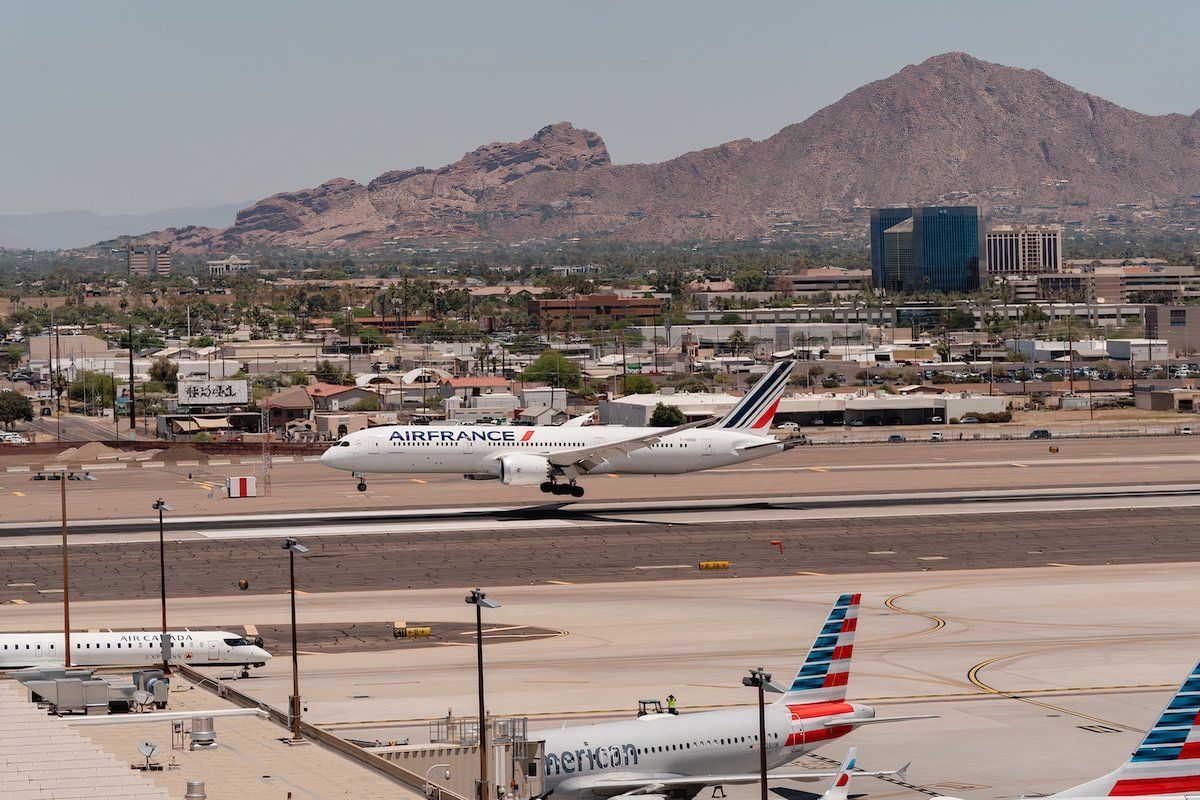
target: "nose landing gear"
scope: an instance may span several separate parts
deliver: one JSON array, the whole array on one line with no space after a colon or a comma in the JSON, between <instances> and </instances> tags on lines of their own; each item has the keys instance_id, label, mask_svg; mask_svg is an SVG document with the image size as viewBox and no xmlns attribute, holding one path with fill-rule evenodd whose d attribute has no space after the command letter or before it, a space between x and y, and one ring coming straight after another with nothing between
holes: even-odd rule
<instances>
[{"instance_id":1,"label":"nose landing gear","mask_svg":"<svg viewBox=\"0 0 1200 800\"><path fill-rule=\"evenodd\" d=\"M358 478L357 490L360 492L365 492L367 489L367 485L365 481L365 474L358 472L353 472L352 475L353 477Z\"/></svg>"},{"instance_id":2,"label":"nose landing gear","mask_svg":"<svg viewBox=\"0 0 1200 800\"><path fill-rule=\"evenodd\" d=\"M539 485L542 492L557 495L570 495L576 498L580 498L584 496L584 489L573 480L568 484L561 484L554 481L546 481Z\"/></svg>"},{"instance_id":3,"label":"nose landing gear","mask_svg":"<svg viewBox=\"0 0 1200 800\"><path fill-rule=\"evenodd\" d=\"M367 489L367 484L361 479L357 485L357 490L360 492L365 492Z\"/></svg>"}]
</instances>

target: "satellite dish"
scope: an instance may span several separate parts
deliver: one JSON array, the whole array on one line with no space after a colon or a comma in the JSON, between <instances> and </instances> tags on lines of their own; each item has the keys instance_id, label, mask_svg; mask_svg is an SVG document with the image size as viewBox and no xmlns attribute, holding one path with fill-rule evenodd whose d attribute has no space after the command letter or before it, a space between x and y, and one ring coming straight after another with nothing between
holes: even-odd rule
<instances>
[{"instance_id":1,"label":"satellite dish","mask_svg":"<svg viewBox=\"0 0 1200 800\"><path fill-rule=\"evenodd\" d=\"M154 699L152 694L143 690L138 690L134 692L133 698L136 704L143 706L150 704ZM151 744L147 742L146 744Z\"/></svg>"},{"instance_id":2,"label":"satellite dish","mask_svg":"<svg viewBox=\"0 0 1200 800\"><path fill-rule=\"evenodd\" d=\"M138 744L138 751L148 759L158 754L159 748L155 743L148 741L143 741Z\"/></svg>"}]
</instances>

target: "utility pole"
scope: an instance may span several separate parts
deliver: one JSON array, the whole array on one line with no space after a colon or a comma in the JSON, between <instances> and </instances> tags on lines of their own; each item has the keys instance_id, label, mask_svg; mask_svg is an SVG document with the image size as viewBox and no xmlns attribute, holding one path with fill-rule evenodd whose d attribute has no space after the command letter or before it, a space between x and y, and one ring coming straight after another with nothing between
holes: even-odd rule
<instances>
[{"instance_id":1,"label":"utility pole","mask_svg":"<svg viewBox=\"0 0 1200 800\"><path fill-rule=\"evenodd\" d=\"M133 326L131 321L128 326L129 346L129 356L128 360L129 374L129 412L130 436L131 440L136 440L136 430L135 426L136 414L136 400L134 388L134 349Z\"/></svg>"},{"instance_id":2,"label":"utility pole","mask_svg":"<svg viewBox=\"0 0 1200 800\"><path fill-rule=\"evenodd\" d=\"M61 520L62 555L63 597L64 627L64 665L68 670L71 666L70 633L69 589L68 546L66 489L69 473L64 469L60 474Z\"/></svg>"}]
</instances>

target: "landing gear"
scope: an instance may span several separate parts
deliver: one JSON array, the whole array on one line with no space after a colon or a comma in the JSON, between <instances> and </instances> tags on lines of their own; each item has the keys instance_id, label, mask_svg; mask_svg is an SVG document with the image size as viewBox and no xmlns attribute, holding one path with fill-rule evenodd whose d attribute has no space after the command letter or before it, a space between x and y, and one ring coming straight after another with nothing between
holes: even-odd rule
<instances>
[{"instance_id":1,"label":"landing gear","mask_svg":"<svg viewBox=\"0 0 1200 800\"><path fill-rule=\"evenodd\" d=\"M542 492L557 495L569 495L575 498L580 498L584 496L584 489L573 480L568 484L561 484L554 481L546 481L539 485Z\"/></svg>"},{"instance_id":2,"label":"landing gear","mask_svg":"<svg viewBox=\"0 0 1200 800\"><path fill-rule=\"evenodd\" d=\"M248 665L244 665L239 676L240 679L250 678L250 669Z\"/></svg>"},{"instance_id":3,"label":"landing gear","mask_svg":"<svg viewBox=\"0 0 1200 800\"><path fill-rule=\"evenodd\" d=\"M364 480L360 480L356 487L359 492L365 492L367 489L367 485Z\"/></svg>"}]
</instances>

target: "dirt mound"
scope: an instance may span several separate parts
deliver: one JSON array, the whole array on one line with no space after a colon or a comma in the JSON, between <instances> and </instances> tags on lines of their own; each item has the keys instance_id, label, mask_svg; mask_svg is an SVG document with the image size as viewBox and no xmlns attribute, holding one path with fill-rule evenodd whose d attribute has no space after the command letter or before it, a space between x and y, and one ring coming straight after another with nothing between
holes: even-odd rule
<instances>
[{"instance_id":1,"label":"dirt mound","mask_svg":"<svg viewBox=\"0 0 1200 800\"><path fill-rule=\"evenodd\" d=\"M175 463L181 461L199 461L206 464L208 457L206 454L196 448L186 444L176 445L155 454L152 460L170 463Z\"/></svg>"}]
</instances>

